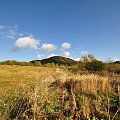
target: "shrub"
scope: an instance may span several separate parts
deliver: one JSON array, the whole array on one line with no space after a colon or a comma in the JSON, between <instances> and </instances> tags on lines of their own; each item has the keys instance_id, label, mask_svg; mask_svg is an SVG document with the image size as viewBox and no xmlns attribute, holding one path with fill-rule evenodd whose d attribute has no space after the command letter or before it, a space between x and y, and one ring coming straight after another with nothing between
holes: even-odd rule
<instances>
[{"instance_id":1,"label":"shrub","mask_svg":"<svg viewBox=\"0 0 120 120\"><path fill-rule=\"evenodd\" d=\"M94 60L90 62L88 62L86 63L85 68L89 71L96 71L94 72L99 71L97 72L102 71L105 69L104 64L102 61Z\"/></svg>"}]
</instances>

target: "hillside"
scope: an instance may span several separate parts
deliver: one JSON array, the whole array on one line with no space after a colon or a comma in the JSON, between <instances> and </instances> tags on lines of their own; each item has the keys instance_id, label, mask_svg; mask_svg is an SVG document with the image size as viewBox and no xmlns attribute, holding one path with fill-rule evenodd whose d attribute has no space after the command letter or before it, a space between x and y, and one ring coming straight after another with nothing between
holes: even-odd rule
<instances>
[{"instance_id":1,"label":"hillside","mask_svg":"<svg viewBox=\"0 0 120 120\"><path fill-rule=\"evenodd\" d=\"M112 63L119 64L120 64L120 61L116 61Z\"/></svg>"},{"instance_id":2,"label":"hillside","mask_svg":"<svg viewBox=\"0 0 120 120\"><path fill-rule=\"evenodd\" d=\"M59 56L56 56L48 58L41 60L37 60L37 61L40 61L42 63L40 64L54 63L60 65L68 65L68 66L72 65L77 64L77 61L76 61L72 59ZM31 60L32 63L35 62L36 60L33 60L32 62Z\"/></svg>"}]
</instances>

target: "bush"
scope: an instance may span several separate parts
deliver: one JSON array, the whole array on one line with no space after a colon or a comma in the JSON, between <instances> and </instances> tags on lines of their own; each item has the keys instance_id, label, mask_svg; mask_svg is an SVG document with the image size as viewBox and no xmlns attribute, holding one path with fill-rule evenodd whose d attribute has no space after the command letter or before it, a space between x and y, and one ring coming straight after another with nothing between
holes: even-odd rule
<instances>
[{"instance_id":1,"label":"bush","mask_svg":"<svg viewBox=\"0 0 120 120\"><path fill-rule=\"evenodd\" d=\"M85 66L86 70L95 72L97 71L100 72L98 71L103 71L105 68L104 63L102 61L94 60L90 62L87 62Z\"/></svg>"}]
</instances>

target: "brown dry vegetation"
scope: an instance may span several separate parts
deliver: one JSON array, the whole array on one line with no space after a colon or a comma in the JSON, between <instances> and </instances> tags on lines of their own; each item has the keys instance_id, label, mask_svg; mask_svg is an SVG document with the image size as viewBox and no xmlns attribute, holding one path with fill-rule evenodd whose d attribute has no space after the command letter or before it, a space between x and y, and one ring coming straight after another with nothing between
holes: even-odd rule
<instances>
[{"instance_id":1,"label":"brown dry vegetation","mask_svg":"<svg viewBox=\"0 0 120 120\"><path fill-rule=\"evenodd\" d=\"M119 76L103 76L91 74L83 75L76 75L60 69L58 68L39 67L25 66L0 65L0 120L90 120L94 120L95 118L99 120L119 120L120 116L120 80Z\"/></svg>"}]
</instances>

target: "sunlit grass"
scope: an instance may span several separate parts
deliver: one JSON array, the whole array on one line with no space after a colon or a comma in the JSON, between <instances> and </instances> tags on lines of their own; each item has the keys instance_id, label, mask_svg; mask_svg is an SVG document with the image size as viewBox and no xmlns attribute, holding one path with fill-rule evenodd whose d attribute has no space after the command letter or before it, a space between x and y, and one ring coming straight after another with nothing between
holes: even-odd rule
<instances>
[{"instance_id":1,"label":"sunlit grass","mask_svg":"<svg viewBox=\"0 0 120 120\"><path fill-rule=\"evenodd\" d=\"M113 116L118 109L118 104L119 103L114 103L117 99L119 98L115 96L118 92L115 93L114 89L112 86L110 78L107 75L106 77L98 75L91 74L83 75L76 75L60 69L58 68L39 67L27 66L18 66L0 65L0 119L2 120L11 119L20 120L24 118L29 120L32 119L36 120L53 119L65 119L69 118L72 119L75 115L80 118L89 119L90 117L94 117L106 119L109 115ZM109 104L111 104L111 109L115 109L113 113L109 113ZM119 80L119 78L116 79L115 84L118 84ZM110 97L112 96L113 100L115 100L110 103L111 102ZM112 108L113 102L115 105L116 108ZM75 113L75 109L76 111L78 113Z\"/></svg>"}]
</instances>

